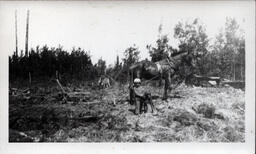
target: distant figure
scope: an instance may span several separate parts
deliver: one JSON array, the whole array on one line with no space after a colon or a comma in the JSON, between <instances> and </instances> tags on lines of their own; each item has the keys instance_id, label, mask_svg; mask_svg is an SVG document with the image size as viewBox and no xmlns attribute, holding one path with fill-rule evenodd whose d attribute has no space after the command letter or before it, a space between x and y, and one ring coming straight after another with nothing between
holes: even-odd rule
<instances>
[{"instance_id":1,"label":"distant figure","mask_svg":"<svg viewBox=\"0 0 256 154\"><path fill-rule=\"evenodd\" d=\"M98 85L100 89L106 88L110 87L110 79L108 77L102 76L101 76L98 81Z\"/></svg>"},{"instance_id":2,"label":"distant figure","mask_svg":"<svg viewBox=\"0 0 256 154\"><path fill-rule=\"evenodd\" d=\"M147 92L145 92L145 90L141 85L141 80L139 78L135 78L133 83L134 84L130 86L130 89L131 101L133 105L135 102L135 114L137 115L142 113L143 112L147 112L148 108L150 107L153 113L155 109L155 108L152 101L151 96L151 94Z\"/></svg>"}]
</instances>

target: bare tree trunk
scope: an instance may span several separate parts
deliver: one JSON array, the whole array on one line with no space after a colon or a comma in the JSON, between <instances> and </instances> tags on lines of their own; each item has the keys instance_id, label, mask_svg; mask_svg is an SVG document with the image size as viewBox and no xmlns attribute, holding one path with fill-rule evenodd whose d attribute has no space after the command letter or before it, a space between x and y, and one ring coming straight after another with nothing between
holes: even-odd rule
<instances>
[{"instance_id":1,"label":"bare tree trunk","mask_svg":"<svg viewBox=\"0 0 256 154\"><path fill-rule=\"evenodd\" d=\"M32 80L31 77L31 73L29 71L29 84L31 85Z\"/></svg>"},{"instance_id":2,"label":"bare tree trunk","mask_svg":"<svg viewBox=\"0 0 256 154\"><path fill-rule=\"evenodd\" d=\"M235 66L235 62L233 62L233 79L235 82L236 79L236 77L235 72L236 74L235 69L236 71Z\"/></svg>"},{"instance_id":3,"label":"bare tree trunk","mask_svg":"<svg viewBox=\"0 0 256 154\"><path fill-rule=\"evenodd\" d=\"M28 54L28 42L29 28L29 10L27 10L27 17L26 30L26 34L25 47L25 55L27 58Z\"/></svg>"},{"instance_id":4,"label":"bare tree trunk","mask_svg":"<svg viewBox=\"0 0 256 154\"><path fill-rule=\"evenodd\" d=\"M15 10L15 30L16 44L16 56L18 56L18 35L17 32L18 34L17 27L17 10Z\"/></svg>"}]
</instances>

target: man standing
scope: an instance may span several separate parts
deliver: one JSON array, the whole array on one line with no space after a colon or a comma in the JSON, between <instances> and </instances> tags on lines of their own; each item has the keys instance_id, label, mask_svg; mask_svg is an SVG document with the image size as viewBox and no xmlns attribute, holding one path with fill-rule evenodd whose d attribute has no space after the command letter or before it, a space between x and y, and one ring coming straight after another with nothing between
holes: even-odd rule
<instances>
[{"instance_id":1,"label":"man standing","mask_svg":"<svg viewBox=\"0 0 256 154\"><path fill-rule=\"evenodd\" d=\"M135 104L135 113L136 115L140 114L142 108L142 104L143 94L144 94L143 90L141 86L141 80L139 78L135 78L133 84L130 88L131 88L131 93L132 97L131 95L132 100Z\"/></svg>"},{"instance_id":2,"label":"man standing","mask_svg":"<svg viewBox=\"0 0 256 154\"><path fill-rule=\"evenodd\" d=\"M146 92L145 91L145 87L144 89L141 85L141 80L138 78L136 78L130 88L131 92L130 94L131 96L131 100L132 104L135 103L135 114L137 115L141 113L143 111L147 112L149 106L151 109L153 113L155 111L154 106L151 98L151 94Z\"/></svg>"}]
</instances>

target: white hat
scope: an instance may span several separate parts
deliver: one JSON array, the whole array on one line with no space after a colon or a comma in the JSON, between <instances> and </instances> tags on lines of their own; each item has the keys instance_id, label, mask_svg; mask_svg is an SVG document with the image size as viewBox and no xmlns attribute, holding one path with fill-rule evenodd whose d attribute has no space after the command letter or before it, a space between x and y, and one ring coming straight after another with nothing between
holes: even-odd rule
<instances>
[{"instance_id":1,"label":"white hat","mask_svg":"<svg viewBox=\"0 0 256 154\"><path fill-rule=\"evenodd\" d=\"M141 80L139 78L135 78L134 81L134 83L141 83Z\"/></svg>"}]
</instances>

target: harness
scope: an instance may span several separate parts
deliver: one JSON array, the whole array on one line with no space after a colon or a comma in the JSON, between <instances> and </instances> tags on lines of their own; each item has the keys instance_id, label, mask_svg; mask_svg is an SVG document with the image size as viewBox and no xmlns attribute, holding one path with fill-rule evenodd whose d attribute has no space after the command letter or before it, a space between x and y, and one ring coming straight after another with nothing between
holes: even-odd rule
<instances>
[{"instance_id":1,"label":"harness","mask_svg":"<svg viewBox=\"0 0 256 154\"><path fill-rule=\"evenodd\" d=\"M162 68L159 62L157 62L155 63L159 72L162 73Z\"/></svg>"}]
</instances>

